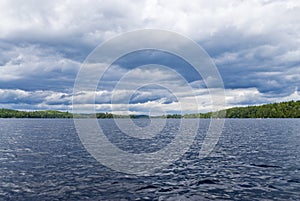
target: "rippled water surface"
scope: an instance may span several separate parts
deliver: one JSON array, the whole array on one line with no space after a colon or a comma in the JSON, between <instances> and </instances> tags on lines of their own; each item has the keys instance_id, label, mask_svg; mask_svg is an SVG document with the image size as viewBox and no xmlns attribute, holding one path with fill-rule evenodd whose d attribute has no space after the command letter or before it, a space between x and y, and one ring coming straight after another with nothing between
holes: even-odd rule
<instances>
[{"instance_id":1,"label":"rippled water surface","mask_svg":"<svg viewBox=\"0 0 300 201\"><path fill-rule=\"evenodd\" d=\"M226 120L222 135L214 151L206 159L198 159L198 153L209 124L209 120L201 120L199 130L195 140L189 151L173 164L161 170L157 171L154 175L145 177L125 174L114 171L100 164L85 150L76 133L73 120L63 119L0 119L0 200L214 200L300 200L300 119L236 119ZM100 120L101 125L107 136L111 141L125 151L138 153L156 151L172 141L176 128L180 120L170 119L161 134L151 141L135 140L121 133L112 120ZM137 124L147 124L146 119L140 119Z\"/></svg>"}]
</instances>

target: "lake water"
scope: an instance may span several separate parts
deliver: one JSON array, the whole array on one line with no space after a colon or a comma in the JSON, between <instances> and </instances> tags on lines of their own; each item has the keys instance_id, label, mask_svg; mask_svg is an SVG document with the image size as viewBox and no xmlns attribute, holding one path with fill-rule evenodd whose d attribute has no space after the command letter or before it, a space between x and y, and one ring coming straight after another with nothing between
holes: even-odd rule
<instances>
[{"instance_id":1,"label":"lake water","mask_svg":"<svg viewBox=\"0 0 300 201\"><path fill-rule=\"evenodd\" d=\"M213 200L300 200L300 119L227 119L222 134L216 147L209 157L199 160L198 155L202 141L209 124L209 120L201 120L200 127L194 143L186 153L176 162L150 176L139 176L120 173L103 166L92 157L83 147L76 132L73 121L69 119L0 119L0 200ZM171 119L156 142L145 143L141 140L134 142L124 135L117 135L116 126L111 119L99 121L112 142L129 152L149 152L154 151L172 141L173 125L177 125L179 120ZM146 119L140 119L137 123L143 124Z\"/></svg>"}]
</instances>

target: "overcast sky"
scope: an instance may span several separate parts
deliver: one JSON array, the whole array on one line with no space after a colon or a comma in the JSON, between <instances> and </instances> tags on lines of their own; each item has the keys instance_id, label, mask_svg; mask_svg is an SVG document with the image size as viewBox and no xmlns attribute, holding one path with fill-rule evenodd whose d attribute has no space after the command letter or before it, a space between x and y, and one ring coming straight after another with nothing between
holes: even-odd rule
<instances>
[{"instance_id":1,"label":"overcast sky","mask_svg":"<svg viewBox=\"0 0 300 201\"><path fill-rule=\"evenodd\" d=\"M279 0L269 1L265 0L249 1L228 0L220 1L185 1L181 0L159 1L152 0L146 1L109 0L105 1L61 1L49 0L41 1L1 0L0 9L0 108L7 108L27 110L52 109L61 110L71 110L74 80L82 63L94 48L103 42L122 33L139 29L148 28L169 30L183 35L195 41L206 50L216 64L224 83L228 107L260 104L292 100L300 100L299 92L300 88L300 1ZM146 51L130 55L118 61L112 66L104 79L107 83L112 83L122 78L125 72L130 72L125 80L128 84L133 80L142 80L146 83L162 81L176 87L183 101L189 101L192 95L185 90L187 84L195 90L201 113L212 110L210 98L200 77L190 70L182 70L186 64L179 60L165 53ZM179 112L178 99L171 91L166 88L151 85L142 87L135 91L126 90L126 87L113 91L112 85L108 84L97 90L96 107L97 111L111 111L111 96L115 95L119 99L114 102L115 111L122 111L123 105L122 98L131 93L130 106L131 113L146 113L150 111L154 112L163 109L171 113ZM143 65L148 63L167 65L171 68L176 69L184 76L185 80L180 79L174 72L161 68L138 68L138 65ZM87 92L79 96L83 100L88 100L92 95ZM191 113L197 111L192 106L186 112Z\"/></svg>"}]
</instances>

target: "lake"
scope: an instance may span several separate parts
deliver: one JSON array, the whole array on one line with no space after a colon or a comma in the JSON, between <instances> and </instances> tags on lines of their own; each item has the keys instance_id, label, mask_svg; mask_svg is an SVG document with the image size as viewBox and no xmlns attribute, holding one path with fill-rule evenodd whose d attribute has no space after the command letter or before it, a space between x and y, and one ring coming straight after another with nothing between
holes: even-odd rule
<instances>
[{"instance_id":1,"label":"lake","mask_svg":"<svg viewBox=\"0 0 300 201\"><path fill-rule=\"evenodd\" d=\"M227 119L220 139L214 150L208 157L201 160L198 156L202 141L208 128L209 120L200 119L200 127L194 142L190 148L179 160L150 176L140 176L121 173L107 168L93 158L85 149L78 136L72 119L0 119L0 200L214 200L300 200L300 119ZM175 119L169 119L162 133L150 143L146 143L141 140L135 141L119 133L113 119L99 120L99 121L108 138L119 147L126 151L135 153L156 151L172 141L174 132L171 132L181 120ZM139 119L136 124L147 124L148 119Z\"/></svg>"}]
</instances>

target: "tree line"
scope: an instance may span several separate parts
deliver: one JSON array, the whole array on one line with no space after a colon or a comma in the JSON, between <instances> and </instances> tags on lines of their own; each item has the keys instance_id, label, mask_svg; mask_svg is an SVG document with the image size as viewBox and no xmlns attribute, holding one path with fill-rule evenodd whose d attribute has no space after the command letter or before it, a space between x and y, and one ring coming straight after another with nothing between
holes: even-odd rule
<instances>
[{"instance_id":1,"label":"tree line","mask_svg":"<svg viewBox=\"0 0 300 201\"><path fill-rule=\"evenodd\" d=\"M216 112L201 113L180 115L181 114L169 114L160 117L163 118L209 118L213 117L230 118L300 118L300 101L290 101L288 102L275 103L257 106L237 107L227 109ZM0 109L0 118L90 118L95 116L102 119L105 118L144 118L148 116L144 115L117 115L110 113L96 113L95 115L89 114L74 114L67 112L56 111L52 110L38 111L22 111L7 109Z\"/></svg>"},{"instance_id":2,"label":"tree line","mask_svg":"<svg viewBox=\"0 0 300 201\"><path fill-rule=\"evenodd\" d=\"M300 118L300 101L288 101L290 102L286 102L267 104L258 106L236 107L216 112L211 112L203 114L202 113L196 114L188 114L183 116L186 118L211 118L212 116L219 117L217 116L228 118Z\"/></svg>"},{"instance_id":3,"label":"tree line","mask_svg":"<svg viewBox=\"0 0 300 201\"><path fill-rule=\"evenodd\" d=\"M0 118L73 118L73 117L72 113L66 112L56 111L52 110L40 111L22 111L7 109L0 109Z\"/></svg>"},{"instance_id":4,"label":"tree line","mask_svg":"<svg viewBox=\"0 0 300 201\"><path fill-rule=\"evenodd\" d=\"M290 101L288 102L275 103L258 106L239 107L235 108L227 109L226 112L226 117L229 118L300 118L300 101Z\"/></svg>"}]
</instances>

